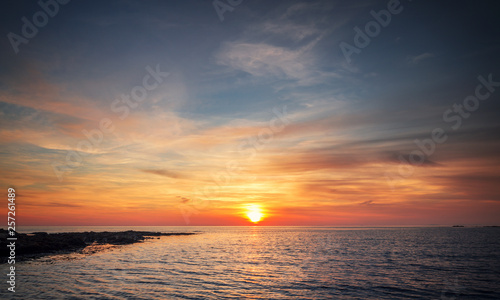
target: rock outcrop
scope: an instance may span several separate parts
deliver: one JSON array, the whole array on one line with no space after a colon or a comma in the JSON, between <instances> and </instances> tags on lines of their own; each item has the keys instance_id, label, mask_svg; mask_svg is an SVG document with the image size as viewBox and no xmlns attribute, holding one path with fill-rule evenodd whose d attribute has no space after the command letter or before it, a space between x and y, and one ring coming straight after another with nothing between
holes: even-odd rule
<instances>
[{"instance_id":1,"label":"rock outcrop","mask_svg":"<svg viewBox=\"0 0 500 300\"><path fill-rule=\"evenodd\" d=\"M145 239L162 236L181 235L191 235L195 233L168 233L140 231L104 232L79 232L57 233L36 232L28 234L18 233L14 235L8 235L8 231L0 228L0 248L1 258L0 263L6 263L9 256L10 249L6 246L11 242L6 239L9 237L16 237L15 246L15 257L16 262L30 258L35 258L51 254L60 253L68 253L80 251L89 245L102 245L106 244L115 245L122 245L135 243L144 241Z\"/></svg>"}]
</instances>

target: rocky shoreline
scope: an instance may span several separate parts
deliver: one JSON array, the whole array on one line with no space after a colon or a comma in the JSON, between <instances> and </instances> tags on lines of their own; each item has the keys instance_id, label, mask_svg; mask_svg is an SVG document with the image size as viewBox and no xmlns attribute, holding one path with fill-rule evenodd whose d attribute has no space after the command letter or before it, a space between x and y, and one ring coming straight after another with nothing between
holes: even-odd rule
<instances>
[{"instance_id":1,"label":"rocky shoreline","mask_svg":"<svg viewBox=\"0 0 500 300\"><path fill-rule=\"evenodd\" d=\"M16 232L14 236L8 236L8 231L0 228L0 250L1 256L0 263L6 263L9 257L10 250L7 246L8 244L7 237L16 237L15 258L16 262L46 256L46 255L67 253L80 252L89 246L102 245L123 245L141 242L147 239L163 236L184 235L192 235L196 233L168 233L140 231L104 232L78 232L56 233L37 232L28 234L18 233Z\"/></svg>"}]
</instances>

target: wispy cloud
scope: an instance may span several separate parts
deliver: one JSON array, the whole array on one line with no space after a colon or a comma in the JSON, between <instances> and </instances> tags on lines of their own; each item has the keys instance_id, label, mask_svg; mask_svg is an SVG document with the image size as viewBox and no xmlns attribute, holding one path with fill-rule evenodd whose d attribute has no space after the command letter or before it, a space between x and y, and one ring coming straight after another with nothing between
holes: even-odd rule
<instances>
[{"instance_id":1,"label":"wispy cloud","mask_svg":"<svg viewBox=\"0 0 500 300\"><path fill-rule=\"evenodd\" d=\"M182 174L178 172L166 170L157 170L145 169L140 171L142 171L143 172L158 175L166 177L174 178L177 179L184 178L186 177Z\"/></svg>"},{"instance_id":2,"label":"wispy cloud","mask_svg":"<svg viewBox=\"0 0 500 300\"><path fill-rule=\"evenodd\" d=\"M426 52L419 55L413 56L409 56L408 59L409 63L413 64L417 64L422 61L427 59L434 58L435 56L434 54L427 52Z\"/></svg>"},{"instance_id":3,"label":"wispy cloud","mask_svg":"<svg viewBox=\"0 0 500 300\"><path fill-rule=\"evenodd\" d=\"M239 70L250 74L257 77L261 77L283 79L304 79L308 74L308 63L307 58L303 55L301 51L294 51L283 48L265 44L260 44L240 43L236 42L226 44L218 55L217 60L219 64L227 66L235 70Z\"/></svg>"}]
</instances>

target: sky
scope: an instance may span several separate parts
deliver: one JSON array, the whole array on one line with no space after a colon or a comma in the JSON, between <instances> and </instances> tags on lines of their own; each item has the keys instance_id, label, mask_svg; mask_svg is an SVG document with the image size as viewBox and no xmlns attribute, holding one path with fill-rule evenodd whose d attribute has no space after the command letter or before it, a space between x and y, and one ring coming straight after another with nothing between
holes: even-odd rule
<instances>
[{"instance_id":1,"label":"sky","mask_svg":"<svg viewBox=\"0 0 500 300\"><path fill-rule=\"evenodd\" d=\"M16 225L252 225L251 219L259 219L257 225L338 226L429 225L500 225L500 4L496 1L261 1L257 0L175 1L11 1L4 1L0 16L0 184L7 202L7 188L16 188ZM2 205L1 213L7 215L7 205Z\"/></svg>"}]
</instances>

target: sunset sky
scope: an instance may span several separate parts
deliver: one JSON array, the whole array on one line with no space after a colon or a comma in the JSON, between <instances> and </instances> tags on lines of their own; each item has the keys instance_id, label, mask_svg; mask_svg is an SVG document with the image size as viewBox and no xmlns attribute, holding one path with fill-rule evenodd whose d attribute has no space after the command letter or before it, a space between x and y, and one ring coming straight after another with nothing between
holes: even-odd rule
<instances>
[{"instance_id":1,"label":"sunset sky","mask_svg":"<svg viewBox=\"0 0 500 300\"><path fill-rule=\"evenodd\" d=\"M218 2L219 15L213 1L72 1L59 7L37 30L35 35L13 45L11 33L23 39L23 16L29 23L42 8L34 1L4 1L0 15L0 151L1 181L5 202L8 186L17 189L17 225L251 225L247 212L262 213L261 225L441 225L464 224L500 225L500 6L497 1L398 1L243 1L233 7L225 0ZM390 9L397 13L381 14L386 26L374 25L376 12ZM424 143L428 154L423 154L415 140ZM344 55L346 45L357 51ZM372 38L364 34L366 24L371 31ZM359 28L368 40L359 38ZM7 204L0 210L5 216Z\"/></svg>"}]
</instances>

